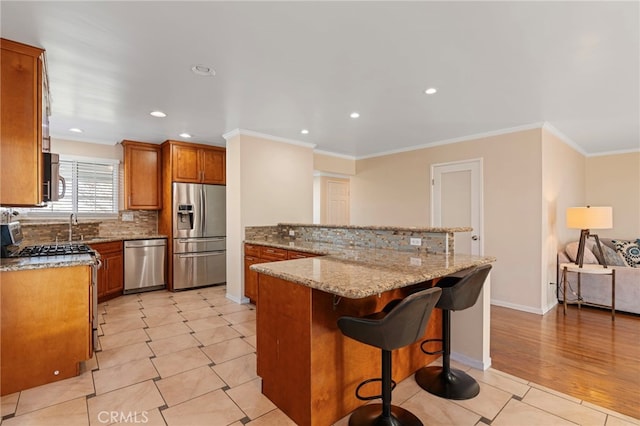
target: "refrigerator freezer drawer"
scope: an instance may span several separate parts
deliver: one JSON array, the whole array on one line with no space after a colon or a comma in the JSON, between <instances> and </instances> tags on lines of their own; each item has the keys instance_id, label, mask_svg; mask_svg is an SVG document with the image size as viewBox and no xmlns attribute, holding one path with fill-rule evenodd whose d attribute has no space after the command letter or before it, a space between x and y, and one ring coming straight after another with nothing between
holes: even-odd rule
<instances>
[{"instance_id":1,"label":"refrigerator freezer drawer","mask_svg":"<svg viewBox=\"0 0 640 426\"><path fill-rule=\"evenodd\" d=\"M203 252L222 251L226 250L226 239L223 235L222 237L196 238L176 238L173 240L174 248L174 253L186 253Z\"/></svg>"},{"instance_id":2,"label":"refrigerator freezer drawer","mask_svg":"<svg viewBox=\"0 0 640 426\"><path fill-rule=\"evenodd\" d=\"M174 289L184 289L216 284L221 284L226 282L226 251L215 251L213 252L205 252L174 254L173 259L173 285Z\"/></svg>"}]
</instances>

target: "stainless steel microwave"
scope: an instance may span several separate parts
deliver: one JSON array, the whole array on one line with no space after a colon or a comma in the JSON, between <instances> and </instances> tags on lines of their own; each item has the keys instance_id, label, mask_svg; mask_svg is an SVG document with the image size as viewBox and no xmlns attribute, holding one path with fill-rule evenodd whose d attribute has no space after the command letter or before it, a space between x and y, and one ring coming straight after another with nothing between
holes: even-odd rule
<instances>
[{"instance_id":1,"label":"stainless steel microwave","mask_svg":"<svg viewBox=\"0 0 640 426\"><path fill-rule=\"evenodd\" d=\"M51 153L43 153L43 202L56 201L63 199L66 191L66 183L64 178L60 174L60 170L59 155Z\"/></svg>"}]
</instances>

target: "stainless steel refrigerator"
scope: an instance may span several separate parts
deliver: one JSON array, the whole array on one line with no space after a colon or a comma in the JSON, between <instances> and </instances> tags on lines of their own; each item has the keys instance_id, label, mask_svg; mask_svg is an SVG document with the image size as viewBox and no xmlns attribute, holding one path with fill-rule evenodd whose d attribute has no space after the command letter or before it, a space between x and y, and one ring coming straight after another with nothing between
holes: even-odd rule
<instances>
[{"instance_id":1,"label":"stainless steel refrigerator","mask_svg":"<svg viewBox=\"0 0 640 426\"><path fill-rule=\"evenodd\" d=\"M222 283L226 283L226 187L217 185L178 183L173 183L173 285L174 289L186 289Z\"/></svg>"}]
</instances>

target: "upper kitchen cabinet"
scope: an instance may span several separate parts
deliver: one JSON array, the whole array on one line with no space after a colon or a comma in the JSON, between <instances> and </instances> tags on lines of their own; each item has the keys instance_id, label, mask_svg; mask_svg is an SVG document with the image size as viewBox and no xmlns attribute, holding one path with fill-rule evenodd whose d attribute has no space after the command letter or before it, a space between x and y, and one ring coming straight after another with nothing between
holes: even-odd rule
<instances>
[{"instance_id":1,"label":"upper kitchen cabinet","mask_svg":"<svg viewBox=\"0 0 640 426\"><path fill-rule=\"evenodd\" d=\"M48 150L48 92L44 53L43 49L0 38L1 60L0 84L1 88L0 127L0 205L9 206L31 206L40 205L43 201L43 138L45 151Z\"/></svg>"},{"instance_id":2,"label":"upper kitchen cabinet","mask_svg":"<svg viewBox=\"0 0 640 426\"><path fill-rule=\"evenodd\" d=\"M164 155L169 155L170 159L170 165L169 170L164 170L171 173L173 182L216 184L226 185L226 152L224 148L169 140L163 143L163 147Z\"/></svg>"},{"instance_id":3,"label":"upper kitchen cabinet","mask_svg":"<svg viewBox=\"0 0 640 426\"><path fill-rule=\"evenodd\" d=\"M125 194L124 201L126 210L158 210L162 208L161 175L161 146L156 144L137 142L125 140L122 143L124 150L124 178Z\"/></svg>"}]
</instances>

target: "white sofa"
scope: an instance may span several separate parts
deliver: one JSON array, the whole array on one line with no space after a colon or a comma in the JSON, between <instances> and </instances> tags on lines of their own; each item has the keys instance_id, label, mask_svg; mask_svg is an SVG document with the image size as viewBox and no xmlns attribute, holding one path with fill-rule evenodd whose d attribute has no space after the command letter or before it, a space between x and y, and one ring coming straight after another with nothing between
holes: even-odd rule
<instances>
[{"instance_id":1,"label":"white sofa","mask_svg":"<svg viewBox=\"0 0 640 426\"><path fill-rule=\"evenodd\" d=\"M609 267L615 269L615 310L637 314L640 314L640 268L626 266L621 255L615 252L615 247L611 239L600 239ZM605 305L611 305L611 275L581 274L581 295L584 302ZM558 251L558 301L563 304L562 283L562 271L560 267L561 263L568 263L573 261L577 247L577 242L568 244L564 249ZM586 245L584 263L600 263L598 250L591 238ZM567 302L576 302L577 284L577 273L568 272Z\"/></svg>"}]
</instances>

